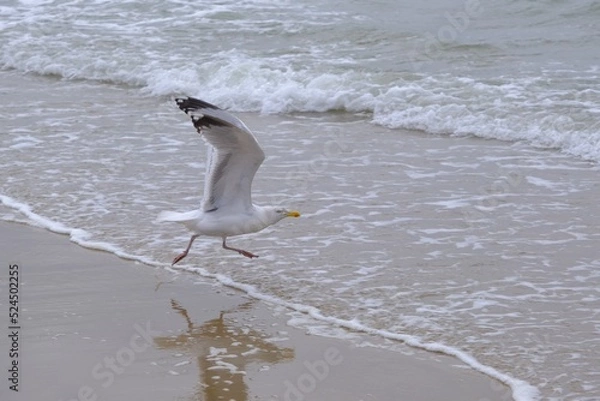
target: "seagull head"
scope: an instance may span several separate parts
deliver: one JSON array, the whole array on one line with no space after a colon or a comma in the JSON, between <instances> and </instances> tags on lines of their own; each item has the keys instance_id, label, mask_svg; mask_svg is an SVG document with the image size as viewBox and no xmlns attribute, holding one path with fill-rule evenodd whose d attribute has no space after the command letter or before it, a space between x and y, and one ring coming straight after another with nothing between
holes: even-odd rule
<instances>
[{"instance_id":1,"label":"seagull head","mask_svg":"<svg viewBox=\"0 0 600 401\"><path fill-rule=\"evenodd\" d=\"M261 219L270 225L274 224L283 219L287 217L300 217L300 213L298 211L285 209L280 207L261 207L261 213L263 217Z\"/></svg>"},{"instance_id":2,"label":"seagull head","mask_svg":"<svg viewBox=\"0 0 600 401\"><path fill-rule=\"evenodd\" d=\"M300 213L298 211L285 209L286 208L266 206L266 207L255 206L257 212L257 216L264 226L267 227L274 224L287 217L300 217Z\"/></svg>"}]
</instances>

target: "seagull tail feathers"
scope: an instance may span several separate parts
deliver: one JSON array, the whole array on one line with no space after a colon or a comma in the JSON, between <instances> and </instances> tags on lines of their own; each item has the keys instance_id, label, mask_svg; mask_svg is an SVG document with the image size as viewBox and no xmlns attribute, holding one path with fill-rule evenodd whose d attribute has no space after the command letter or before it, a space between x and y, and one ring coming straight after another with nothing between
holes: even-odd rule
<instances>
[{"instance_id":1,"label":"seagull tail feathers","mask_svg":"<svg viewBox=\"0 0 600 401\"><path fill-rule=\"evenodd\" d=\"M197 219L199 213L196 209L195 211L185 212L164 211L160 213L157 217L157 222L178 222L184 224L193 220Z\"/></svg>"}]
</instances>

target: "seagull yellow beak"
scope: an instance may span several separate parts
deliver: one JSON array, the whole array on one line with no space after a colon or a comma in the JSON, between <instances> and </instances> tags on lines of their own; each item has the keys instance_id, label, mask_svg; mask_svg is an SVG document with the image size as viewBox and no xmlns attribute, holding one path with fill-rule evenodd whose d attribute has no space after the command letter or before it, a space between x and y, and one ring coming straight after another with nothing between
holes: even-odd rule
<instances>
[{"instance_id":1,"label":"seagull yellow beak","mask_svg":"<svg viewBox=\"0 0 600 401\"><path fill-rule=\"evenodd\" d=\"M297 211L289 211L286 216L289 217L293 217L295 218L300 217L300 213Z\"/></svg>"}]
</instances>

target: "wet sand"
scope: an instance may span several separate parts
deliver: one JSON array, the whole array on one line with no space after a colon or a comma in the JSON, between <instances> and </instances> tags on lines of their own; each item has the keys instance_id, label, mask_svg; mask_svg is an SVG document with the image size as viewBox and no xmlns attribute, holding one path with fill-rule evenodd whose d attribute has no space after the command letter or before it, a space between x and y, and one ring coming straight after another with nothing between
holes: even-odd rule
<instances>
[{"instance_id":1,"label":"wet sand","mask_svg":"<svg viewBox=\"0 0 600 401\"><path fill-rule=\"evenodd\" d=\"M5 378L1 390L2 400L281 400L499 400L510 399L507 388L481 374L466 368L453 358L417 351L411 356L370 347L356 347L342 340L309 335L286 324L286 310L250 298L238 291L221 286L193 274L172 272L122 260L110 254L86 249L71 243L67 237L21 224L0 223L0 253L3 259L2 293L7 294L8 264L18 264L20 281L19 379L18 392L10 391ZM3 375L9 365L6 336L1 337ZM6 328L8 307L5 294L0 303Z\"/></svg>"}]
</instances>

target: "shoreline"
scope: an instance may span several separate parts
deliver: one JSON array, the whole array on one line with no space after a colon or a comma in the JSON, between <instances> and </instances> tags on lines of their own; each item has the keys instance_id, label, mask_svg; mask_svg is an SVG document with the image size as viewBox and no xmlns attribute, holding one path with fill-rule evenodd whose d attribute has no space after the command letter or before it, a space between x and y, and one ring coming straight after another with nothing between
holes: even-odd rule
<instances>
[{"instance_id":1,"label":"shoreline","mask_svg":"<svg viewBox=\"0 0 600 401\"><path fill-rule=\"evenodd\" d=\"M41 396L48 400L95 399L177 399L184 396L194 399L219 399L225 396L238 400L258 399L265 400L382 400L404 398L415 400L457 399L466 400L504 400L511 390L498 382L461 364L455 358L414 350L418 357L371 347L357 347L344 340L309 335L288 325L285 311L249 297L241 292L189 273L173 273L123 260L106 252L95 252L72 244L68 239L42 229L20 224L0 222L0 232L7 240L0 247L8 263L20 266L23 326L20 335L22 346L19 393L9 391L10 399L35 399ZM3 299L1 305L5 310L8 306Z\"/></svg>"}]
</instances>

